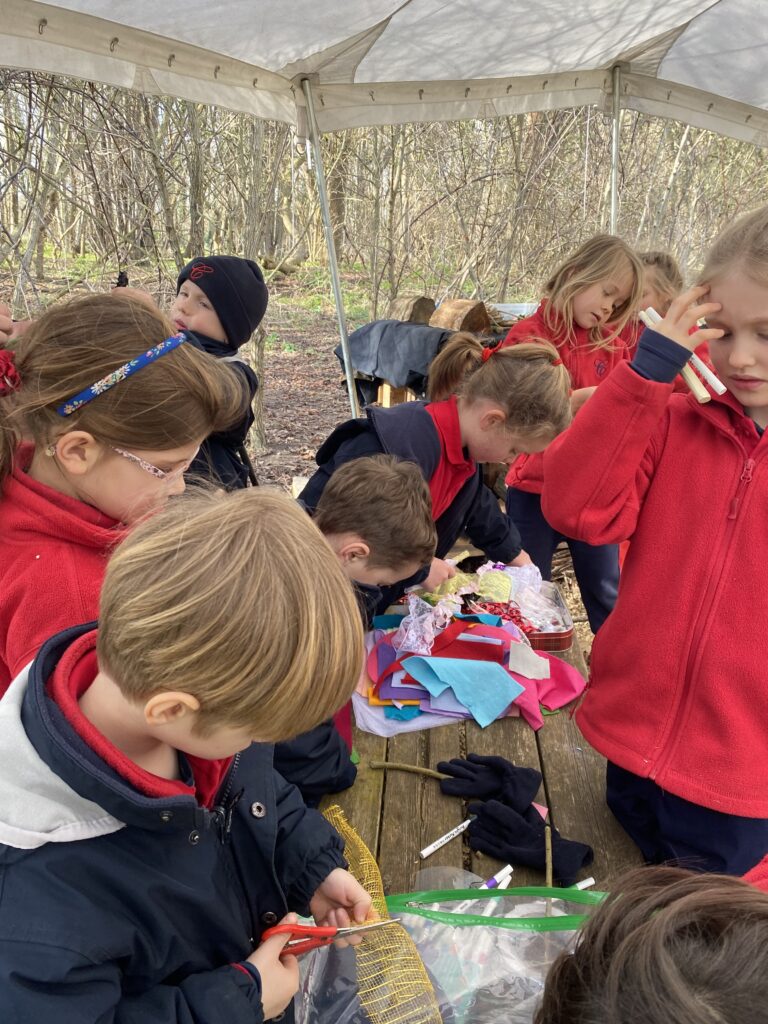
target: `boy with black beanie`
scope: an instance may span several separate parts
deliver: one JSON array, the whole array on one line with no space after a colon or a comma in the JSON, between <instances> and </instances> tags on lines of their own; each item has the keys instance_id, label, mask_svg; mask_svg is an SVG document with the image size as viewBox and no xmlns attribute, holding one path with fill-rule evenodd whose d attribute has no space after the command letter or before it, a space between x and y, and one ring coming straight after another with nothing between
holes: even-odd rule
<instances>
[{"instance_id":1,"label":"boy with black beanie","mask_svg":"<svg viewBox=\"0 0 768 1024\"><path fill-rule=\"evenodd\" d=\"M206 477L230 490L247 486L250 467L245 450L244 443L253 420L251 404L258 386L258 380L253 370L237 354L239 348L246 343L263 318L268 304L268 293L261 270L254 261L234 256L195 257L182 269L177 282L177 295L169 313L176 329L186 331L197 346L215 357L225 359L243 382L244 418L228 431L212 435L206 440L190 471Z\"/></svg>"}]
</instances>

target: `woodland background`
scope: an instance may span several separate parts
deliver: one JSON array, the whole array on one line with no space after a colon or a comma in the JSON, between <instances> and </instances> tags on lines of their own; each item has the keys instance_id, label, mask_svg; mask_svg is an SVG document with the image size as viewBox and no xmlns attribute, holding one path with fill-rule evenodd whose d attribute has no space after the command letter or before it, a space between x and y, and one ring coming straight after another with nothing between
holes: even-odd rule
<instances>
[{"instance_id":1,"label":"woodland background","mask_svg":"<svg viewBox=\"0 0 768 1024\"><path fill-rule=\"evenodd\" d=\"M133 285L148 287L163 307L171 300L178 270L193 255L223 252L253 257L265 265L272 296L264 326L255 337L249 354L264 384L259 392L254 443L261 478L284 483L295 473L308 473L316 446L348 409L335 356L335 324L315 182L305 144L287 126L181 100L159 99L61 78L0 69L0 296L19 318L37 314L45 305L85 291L107 289L124 269ZM608 226L610 121L594 107L497 119L351 130L324 136L322 142L349 329L387 314L390 301L406 294L476 297L494 302L538 299L543 278L572 248ZM670 249L692 277L711 238L736 214L766 201L767 151L680 124L626 111L622 121L619 233L639 248Z\"/></svg>"}]
</instances>

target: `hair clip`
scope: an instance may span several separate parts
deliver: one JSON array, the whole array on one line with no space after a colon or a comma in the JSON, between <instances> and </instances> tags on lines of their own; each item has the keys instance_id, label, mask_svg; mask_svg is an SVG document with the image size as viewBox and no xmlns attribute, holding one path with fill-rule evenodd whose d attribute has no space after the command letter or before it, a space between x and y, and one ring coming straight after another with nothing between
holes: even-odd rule
<instances>
[{"instance_id":1,"label":"hair clip","mask_svg":"<svg viewBox=\"0 0 768 1024\"><path fill-rule=\"evenodd\" d=\"M59 415L65 417L71 415L84 405L113 387L117 384L173 350L186 341L186 335L182 332L166 339L157 345L119 367L63 403L56 410Z\"/></svg>"},{"instance_id":2,"label":"hair clip","mask_svg":"<svg viewBox=\"0 0 768 1024\"><path fill-rule=\"evenodd\" d=\"M0 397L4 396L18 390L21 385L21 379L15 364L15 351L7 349L0 349Z\"/></svg>"}]
</instances>

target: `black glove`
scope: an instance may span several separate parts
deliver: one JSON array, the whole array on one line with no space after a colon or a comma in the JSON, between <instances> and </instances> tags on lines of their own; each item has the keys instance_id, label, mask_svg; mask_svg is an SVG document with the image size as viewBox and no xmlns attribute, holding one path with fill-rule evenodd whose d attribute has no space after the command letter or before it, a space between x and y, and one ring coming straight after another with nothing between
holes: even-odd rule
<instances>
[{"instance_id":1,"label":"black glove","mask_svg":"<svg viewBox=\"0 0 768 1024\"><path fill-rule=\"evenodd\" d=\"M546 866L545 822L538 811L531 806L523 815L494 799L483 804L475 803L469 805L469 813L477 815L468 828L469 843L472 849L480 851L506 863L520 864L544 870ZM580 869L592 863L594 850L586 844L561 838L556 829L552 828L553 879L567 886L572 885Z\"/></svg>"},{"instance_id":2,"label":"black glove","mask_svg":"<svg viewBox=\"0 0 768 1024\"><path fill-rule=\"evenodd\" d=\"M530 768L516 766L506 759L496 756L486 756L469 753L466 760L457 758L437 764L437 770L452 777L440 781L441 791L446 795L483 800L498 799L521 813L530 806L539 788L542 778L539 772Z\"/></svg>"}]
</instances>

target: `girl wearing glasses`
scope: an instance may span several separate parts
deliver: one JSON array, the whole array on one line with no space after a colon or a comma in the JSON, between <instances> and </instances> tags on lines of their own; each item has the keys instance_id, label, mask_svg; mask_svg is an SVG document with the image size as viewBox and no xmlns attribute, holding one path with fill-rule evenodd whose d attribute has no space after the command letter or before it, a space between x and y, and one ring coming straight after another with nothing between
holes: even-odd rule
<instances>
[{"instance_id":1,"label":"girl wearing glasses","mask_svg":"<svg viewBox=\"0 0 768 1024\"><path fill-rule=\"evenodd\" d=\"M0 348L0 534L4 553L0 563L0 694L53 631L97 617L98 593L109 553L131 525L184 490L184 474L206 436L231 426L242 414L241 390L231 369L193 346L158 312L128 297L96 295L51 308L10 349Z\"/></svg>"}]
</instances>

